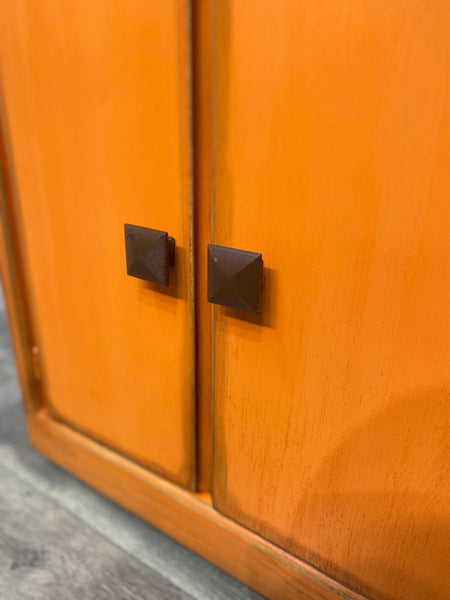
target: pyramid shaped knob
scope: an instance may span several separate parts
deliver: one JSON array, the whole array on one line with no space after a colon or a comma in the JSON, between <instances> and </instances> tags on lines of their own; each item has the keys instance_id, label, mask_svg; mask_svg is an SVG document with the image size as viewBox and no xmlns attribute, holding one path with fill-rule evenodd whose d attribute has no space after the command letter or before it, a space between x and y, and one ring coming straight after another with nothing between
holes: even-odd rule
<instances>
[{"instance_id":1,"label":"pyramid shaped knob","mask_svg":"<svg viewBox=\"0 0 450 600\"><path fill-rule=\"evenodd\" d=\"M208 248L208 302L256 314L259 310L263 267L262 254L210 244Z\"/></svg>"},{"instance_id":2,"label":"pyramid shaped knob","mask_svg":"<svg viewBox=\"0 0 450 600\"><path fill-rule=\"evenodd\" d=\"M128 275L147 281L160 284L160 285L169 286L169 266L173 267L175 260L175 240L171 237L169 237L167 232L145 228L140 226L124 224L125 238L126 262Z\"/></svg>"}]
</instances>

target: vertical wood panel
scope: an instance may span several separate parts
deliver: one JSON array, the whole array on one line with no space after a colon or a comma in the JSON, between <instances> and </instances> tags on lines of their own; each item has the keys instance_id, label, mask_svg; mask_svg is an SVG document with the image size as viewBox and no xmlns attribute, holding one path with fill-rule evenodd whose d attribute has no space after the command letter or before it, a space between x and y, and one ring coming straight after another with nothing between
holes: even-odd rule
<instances>
[{"instance_id":1,"label":"vertical wood panel","mask_svg":"<svg viewBox=\"0 0 450 600\"><path fill-rule=\"evenodd\" d=\"M47 405L51 414L178 482L190 486L194 476L193 468L191 352L190 258L188 13L186 2L133 1L125 3L63 1L58 3L43 2L5 2L0 17L2 91L17 182L18 208L17 214L31 303L34 332L40 352ZM176 267L171 273L171 285L167 290L126 276L123 230L125 222L168 231L177 241Z\"/></svg>"},{"instance_id":2,"label":"vertical wood panel","mask_svg":"<svg viewBox=\"0 0 450 600\"><path fill-rule=\"evenodd\" d=\"M214 504L220 511L373 599L415 600L448 598L449 504L450 295L448 274L450 265L450 101L449 96L450 12L446 1L363 2L354 0L312 2L231 0L217 4L217 94L215 243L262 253L265 265L261 316L257 318L215 307L215 388Z\"/></svg>"}]
</instances>

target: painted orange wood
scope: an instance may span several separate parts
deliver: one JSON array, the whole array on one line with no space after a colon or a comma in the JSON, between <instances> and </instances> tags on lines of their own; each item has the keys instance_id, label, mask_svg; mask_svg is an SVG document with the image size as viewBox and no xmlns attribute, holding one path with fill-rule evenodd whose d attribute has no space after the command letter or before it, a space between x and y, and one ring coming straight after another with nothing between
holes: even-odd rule
<instances>
[{"instance_id":1,"label":"painted orange wood","mask_svg":"<svg viewBox=\"0 0 450 600\"><path fill-rule=\"evenodd\" d=\"M449 519L450 281L450 9L447 1L404 0L400 1L322 0L318 2L229 0L217 4L217 71L215 243L262 253L264 264L262 316L253 318L219 307L215 307L215 371L214 504L220 511L371 598L389 600L443 600L450 597L448 570L450 527Z\"/></svg>"},{"instance_id":2,"label":"painted orange wood","mask_svg":"<svg viewBox=\"0 0 450 600\"><path fill-rule=\"evenodd\" d=\"M27 419L32 444L47 456L123 506L155 525L162 531L272 600L366 600L364 597L302 561L292 556L220 514L212 508L209 494L203 493L197 494L183 489L134 464L41 413L35 413Z\"/></svg>"},{"instance_id":3,"label":"painted orange wood","mask_svg":"<svg viewBox=\"0 0 450 600\"><path fill-rule=\"evenodd\" d=\"M27 414L37 410L39 406L39 394L35 377L33 372L32 349L33 345L30 334L30 321L26 303L23 292L24 283L17 248L17 241L11 216L11 207L9 201L12 195L11 181L7 167L7 159L4 142L3 127L0 120L0 285L2 289L8 313L10 331L15 353L16 365L22 389L24 407Z\"/></svg>"},{"instance_id":4,"label":"painted orange wood","mask_svg":"<svg viewBox=\"0 0 450 600\"><path fill-rule=\"evenodd\" d=\"M194 477L192 329L190 277L190 173L188 3L184 1L133 0L125 2L75 0L29 2L5 1L0 12L1 82L12 164L16 179L17 213L32 315L33 335L40 354L45 402L51 414L120 452L184 485L191 485ZM164 230L177 240L176 263L168 290L126 276L123 226L124 222Z\"/></svg>"},{"instance_id":5,"label":"painted orange wood","mask_svg":"<svg viewBox=\"0 0 450 600\"><path fill-rule=\"evenodd\" d=\"M193 0L192 5L192 36L194 151L194 199L195 292L196 314L196 329L195 333L196 355L196 395L197 417L197 471L198 489L210 491L211 483L212 441L212 364L212 308L207 299L207 269L206 250L212 235L212 219L211 215L212 203L212 125L213 63L212 59L213 45L213 0Z\"/></svg>"}]
</instances>

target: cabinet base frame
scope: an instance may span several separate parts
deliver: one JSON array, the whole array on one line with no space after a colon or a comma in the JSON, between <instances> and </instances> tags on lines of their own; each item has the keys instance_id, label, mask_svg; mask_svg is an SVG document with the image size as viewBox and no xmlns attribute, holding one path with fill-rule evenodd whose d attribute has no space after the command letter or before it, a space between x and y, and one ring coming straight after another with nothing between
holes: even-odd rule
<instances>
[{"instance_id":1,"label":"cabinet base frame","mask_svg":"<svg viewBox=\"0 0 450 600\"><path fill-rule=\"evenodd\" d=\"M55 463L151 524L180 543L267 597L279 600L329 600L341 598L356 600L364 597L356 593L217 512L212 508L209 494L204 493L196 494L185 490L149 472L112 451L85 437L63 424L52 420L43 410L28 415L28 429L32 445Z\"/></svg>"}]
</instances>

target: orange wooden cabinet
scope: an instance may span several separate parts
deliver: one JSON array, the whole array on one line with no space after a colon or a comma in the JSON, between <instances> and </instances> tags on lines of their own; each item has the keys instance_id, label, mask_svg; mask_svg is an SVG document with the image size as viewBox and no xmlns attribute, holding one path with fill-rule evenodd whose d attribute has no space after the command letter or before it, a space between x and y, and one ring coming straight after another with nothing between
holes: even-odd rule
<instances>
[{"instance_id":1,"label":"orange wooden cabinet","mask_svg":"<svg viewBox=\"0 0 450 600\"><path fill-rule=\"evenodd\" d=\"M233 0L194 2L171 0L20 2L7 0L0 11L2 126L1 266L32 444L53 460L273 600L304 599L444 600L449 597L449 524L450 236L450 105L449 101L450 15L445 0L365 3L360 0L325 0L318 2ZM207 303L207 243L263 253L264 264L261 309L256 316ZM124 222L165 231L176 240L175 264L167 288L127 276L125 267Z\"/></svg>"}]
</instances>

